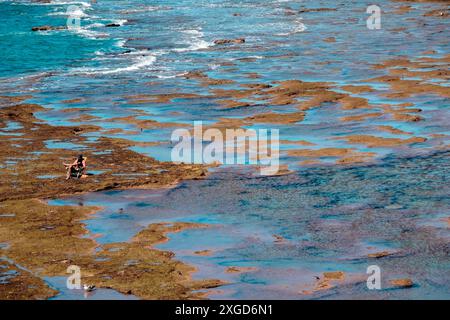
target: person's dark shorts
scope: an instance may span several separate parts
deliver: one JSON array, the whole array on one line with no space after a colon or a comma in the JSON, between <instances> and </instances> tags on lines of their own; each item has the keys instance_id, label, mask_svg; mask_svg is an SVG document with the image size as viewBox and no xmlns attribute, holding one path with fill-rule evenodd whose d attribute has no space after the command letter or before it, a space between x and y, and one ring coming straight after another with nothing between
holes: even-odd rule
<instances>
[{"instance_id":1,"label":"person's dark shorts","mask_svg":"<svg viewBox=\"0 0 450 320\"><path fill-rule=\"evenodd\" d=\"M72 167L71 170L71 176L73 177L77 177L81 176L84 170L84 167Z\"/></svg>"}]
</instances>

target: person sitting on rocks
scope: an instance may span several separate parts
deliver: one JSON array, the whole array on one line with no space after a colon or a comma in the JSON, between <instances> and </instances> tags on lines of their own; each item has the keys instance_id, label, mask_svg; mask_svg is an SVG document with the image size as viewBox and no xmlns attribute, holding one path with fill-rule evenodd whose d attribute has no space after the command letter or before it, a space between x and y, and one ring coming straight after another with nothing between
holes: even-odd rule
<instances>
[{"instance_id":1,"label":"person sitting on rocks","mask_svg":"<svg viewBox=\"0 0 450 320\"><path fill-rule=\"evenodd\" d=\"M79 155L77 159L71 164L69 164L63 163L67 170L67 173L66 180L70 179L73 176L79 178L83 177L83 174L87 166L86 162L87 158L82 155Z\"/></svg>"}]
</instances>

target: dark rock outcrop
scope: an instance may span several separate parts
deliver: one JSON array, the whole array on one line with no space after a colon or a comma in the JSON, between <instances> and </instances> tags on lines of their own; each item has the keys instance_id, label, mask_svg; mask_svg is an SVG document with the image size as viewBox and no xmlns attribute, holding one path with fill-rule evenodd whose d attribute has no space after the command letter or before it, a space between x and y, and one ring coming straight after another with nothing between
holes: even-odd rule
<instances>
[{"instance_id":1,"label":"dark rock outcrop","mask_svg":"<svg viewBox=\"0 0 450 320\"><path fill-rule=\"evenodd\" d=\"M32 27L31 31L46 31L59 30L63 30L67 29L67 26L55 26L43 25L45 26L40 26Z\"/></svg>"},{"instance_id":2,"label":"dark rock outcrop","mask_svg":"<svg viewBox=\"0 0 450 320\"><path fill-rule=\"evenodd\" d=\"M216 40L215 39L214 44L218 45L229 44L234 44L245 43L245 38L239 38L235 39L222 39Z\"/></svg>"}]
</instances>

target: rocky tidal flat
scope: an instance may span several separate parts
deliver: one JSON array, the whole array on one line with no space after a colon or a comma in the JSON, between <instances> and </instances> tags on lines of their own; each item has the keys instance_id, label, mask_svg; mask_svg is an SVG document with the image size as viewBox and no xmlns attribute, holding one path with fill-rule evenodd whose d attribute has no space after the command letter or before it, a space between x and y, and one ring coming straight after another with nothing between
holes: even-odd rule
<instances>
[{"instance_id":1,"label":"rocky tidal flat","mask_svg":"<svg viewBox=\"0 0 450 320\"><path fill-rule=\"evenodd\" d=\"M145 1L100 0L73 4L80 10L75 17L69 15L67 2L50 1L1 1L0 47L3 57L0 66L0 299L268 299L450 299L449 222L449 114L450 98L449 1L381 1L381 29L371 31L366 25L368 1L243 1L168 1L162 5L150 5ZM276 174L261 176L256 165L171 162L172 133L179 128L194 132L194 121L202 121L204 129L231 130L279 129L279 169ZM64 164L81 154L88 159L87 176L66 180ZM83 284L96 285L92 293L66 288L69 266L80 267ZM381 288L374 290L367 288L368 267L375 265L381 269ZM68 19L79 19L80 25L68 25Z\"/></svg>"}]
</instances>

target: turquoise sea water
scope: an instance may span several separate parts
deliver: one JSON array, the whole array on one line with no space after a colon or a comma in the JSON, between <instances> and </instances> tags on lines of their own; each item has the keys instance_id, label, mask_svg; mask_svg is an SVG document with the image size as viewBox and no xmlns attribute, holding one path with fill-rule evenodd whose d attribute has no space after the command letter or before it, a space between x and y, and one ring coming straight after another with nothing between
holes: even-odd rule
<instances>
[{"instance_id":1,"label":"turquoise sea water","mask_svg":"<svg viewBox=\"0 0 450 320\"><path fill-rule=\"evenodd\" d=\"M211 78L234 80L234 84L219 87L226 89L240 89L243 83L271 83L278 80L329 81L337 85L364 84L364 80L386 74L381 70L373 70L372 64L402 56L418 58L428 56L423 53L434 49L436 58L448 53L448 20L422 16L425 12L437 8L436 4L411 4L413 10L401 15L395 13L400 4L383 0L382 29L374 31L366 28L368 1L196 1L194 6L192 1L100 1L95 2L57 1L41 4L24 1L0 1L2 20L0 30L2 58L0 62L0 92L7 94L33 93L32 101L53 109L40 114L41 118L59 125L72 124L71 119L81 115L93 115L106 121L91 120L105 128L121 128L130 132L136 129L132 124L106 122L111 118L132 115L139 109L149 113L139 118L190 125L195 119L212 124L222 117L242 117L264 112L295 112L294 106L280 106L260 105L256 107L224 110L210 94L208 87L199 86L196 81L188 81L182 76L190 71L202 71ZM448 133L448 100L436 95L416 96L399 101L379 96L387 90L385 85L380 85L378 94L360 94L373 105L373 112L379 112L382 104L412 103L423 110L421 116L434 122L404 123L394 122L382 116L363 124L351 122L342 123L336 120L342 117L359 114L358 110L345 110L333 105L309 111L301 125L282 126L273 124L269 127L280 129L281 139L302 139L318 144L315 148L334 147L348 147L347 142L333 138L347 134L371 134L382 137L394 136L376 129L376 125L389 125L417 136L427 137L434 133ZM163 160L170 159L170 135L173 128L163 129L147 129L138 135L118 134L114 136L140 141L163 141L162 145L133 149ZM206 96L194 99L177 99L171 103L150 104L132 102L131 96L163 93L195 93ZM32 32L31 27L41 25L66 26L68 5L77 6L81 29L43 32ZM230 49L212 43L217 39L233 39L244 36L246 43ZM352 146L360 152L375 151L379 159L392 152L392 148L379 148L368 150L363 146ZM58 112L73 107L84 107L78 114ZM258 73L262 78L249 80L246 73ZM432 139L419 147L430 147L438 140ZM299 12L318 8L329 8L325 11ZM331 43L322 40L333 36L337 42ZM69 105L63 102L72 99L82 99ZM283 158L293 169L296 163ZM112 22L121 27L104 27ZM414 153L414 148L402 148Z\"/></svg>"},{"instance_id":2,"label":"turquoise sea water","mask_svg":"<svg viewBox=\"0 0 450 320\"><path fill-rule=\"evenodd\" d=\"M449 99L430 94L395 100L380 95L389 88L371 83L380 92L359 94L375 106L409 102L422 109L420 122L396 122L382 117L366 122L339 122L338 118L356 114L333 104L308 111L303 122L293 125L267 125L280 130L280 140L309 140L317 145L303 148L351 147L363 152L377 152L377 161L374 165L346 169L329 166L335 159L323 159L324 166L316 168L304 168L283 152L281 161L297 172L293 176L265 178L249 176L233 168L221 168L212 178L202 182L186 182L171 191L132 191L95 194L51 203L78 203L107 205L106 209L87 223L91 232L104 234L98 242L125 241L148 223L159 221L190 221L210 223L217 227L179 233L160 248L174 251L178 258L201 267L196 277L221 277L232 282L212 298L306 298L297 292L316 275L326 271L341 270L351 274L364 274L368 263L381 264L388 277L410 277L418 283L413 289L370 292L361 284L332 292L329 298L449 298L448 226L441 220L449 215L448 190L448 153L436 153L436 147L446 142L440 138L432 138L432 134L449 134ZM81 115L93 115L104 120L85 121L108 129L120 128L130 132L137 129L130 124L106 122L110 118L134 115L140 109L148 113L140 118L191 125L194 120L213 123L222 117L242 117L268 111L283 112L294 111L295 107L263 105L245 109L223 110L209 94L209 89L183 77L188 71L201 71L215 79L230 79L237 82L220 88L237 89L244 83L271 83L278 80L329 81L337 85L365 84L364 80L386 74L384 70L374 70L371 65L396 57L427 58L425 51L435 50L434 58L450 53L448 20L422 15L441 6L433 3L410 3L412 10L401 15L394 12L403 4L384 0L377 3L382 9L382 30L366 29L366 9L373 1L308 1L218 0L144 1L97 0L96 2L62 1L39 3L28 1L0 1L0 95L32 94L30 101L49 108L38 117L55 125L73 125L72 119ZM347 134L369 134L381 137L427 137L427 142L406 147L369 148L334 139ZM170 128L143 130L139 135L110 135L138 141L163 141L161 146L132 148L161 160L170 160ZM195 99L178 99L171 103L134 103L129 96L180 92L204 95ZM68 5L77 6L82 29L32 32L31 27L43 25L66 26ZM400 250L400 256L373 262L364 258L368 253L385 249ZM254 273L233 276L222 271L228 266L250 266L260 268ZM230 48L213 45L214 40L245 37L246 43ZM377 125L391 125L412 135L400 136L378 131ZM46 146L79 150L78 146L68 142L48 141ZM217 253L209 257L195 257L191 251L209 249ZM274 244L273 233L288 239L286 244ZM61 111L78 107L84 108L75 114ZM247 73L259 73L259 79L248 78ZM300 12L315 8L328 8L332 10ZM337 42L322 41L333 36ZM120 208L127 209L125 214L117 213ZM105 27L112 22L119 27ZM70 104L63 101L80 99ZM282 151L293 147L284 145Z\"/></svg>"}]
</instances>

